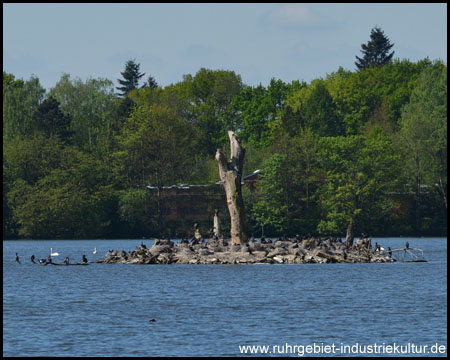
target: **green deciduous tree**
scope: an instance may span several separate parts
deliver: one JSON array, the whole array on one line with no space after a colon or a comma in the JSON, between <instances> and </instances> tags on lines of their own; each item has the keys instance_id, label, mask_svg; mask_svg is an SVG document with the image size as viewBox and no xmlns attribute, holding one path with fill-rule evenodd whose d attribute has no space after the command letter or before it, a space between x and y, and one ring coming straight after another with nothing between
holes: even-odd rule
<instances>
[{"instance_id":1,"label":"green deciduous tree","mask_svg":"<svg viewBox=\"0 0 450 360\"><path fill-rule=\"evenodd\" d=\"M98 79L89 78L84 83L80 78L70 79L70 74L63 74L57 84L49 91L49 96L53 97L59 101L62 111L71 116L71 130L74 132L73 137L73 144L84 150L101 154L108 152L111 146L111 137L110 130L117 121L117 117L122 116L128 117L129 111L123 110L122 112L127 114L118 114L119 103L121 104L126 103L128 98L118 100L115 96L113 83L109 80L100 78Z\"/></svg>"},{"instance_id":2,"label":"green deciduous tree","mask_svg":"<svg viewBox=\"0 0 450 360\"><path fill-rule=\"evenodd\" d=\"M423 188L434 189L440 194L443 206L447 207L447 67L438 61L430 68L424 70L419 79L411 97L411 102L404 107L401 119L397 145L400 152L405 160L405 172L410 184L414 184L414 188L416 208L416 231L420 234L421 224L421 216L420 211L422 199Z\"/></svg>"},{"instance_id":3,"label":"green deciduous tree","mask_svg":"<svg viewBox=\"0 0 450 360\"><path fill-rule=\"evenodd\" d=\"M417 81L418 77L423 70L432 65L428 58L415 63L406 60L393 62L381 67L370 67L354 73L341 69L327 77L325 84L336 105L336 112L345 124L346 134L354 135L363 133L368 125L378 124L388 129L397 130L402 107L407 103Z\"/></svg>"},{"instance_id":4,"label":"green deciduous tree","mask_svg":"<svg viewBox=\"0 0 450 360\"><path fill-rule=\"evenodd\" d=\"M259 182L258 187L261 195L256 203L253 207L253 215L257 223L264 226L267 232L274 233L284 232L288 229L289 223L289 218L290 202L292 201L291 194L288 193L289 174L287 164L287 156L280 154L274 154L264 162L263 173Z\"/></svg>"},{"instance_id":5,"label":"green deciduous tree","mask_svg":"<svg viewBox=\"0 0 450 360\"><path fill-rule=\"evenodd\" d=\"M3 72L3 136L5 140L18 136L30 135L34 131L33 124L33 116L35 112L44 99L45 89L41 86L38 78L33 76L29 80L25 81L21 79L16 80L14 75Z\"/></svg>"},{"instance_id":6,"label":"green deciduous tree","mask_svg":"<svg viewBox=\"0 0 450 360\"><path fill-rule=\"evenodd\" d=\"M308 218L312 211L311 205L315 199L318 181L320 178L321 171L318 156L318 138L310 128L306 127L305 128L301 127L298 135L291 139L291 162L290 166L292 174L292 182L297 185L299 191L297 201L302 205L301 209L302 211L299 215L304 218Z\"/></svg>"},{"instance_id":7,"label":"green deciduous tree","mask_svg":"<svg viewBox=\"0 0 450 360\"><path fill-rule=\"evenodd\" d=\"M17 227L19 236L38 238L76 238L99 237L109 225L111 220L109 210L110 200L114 196L111 186L108 181L108 173L102 163L88 154L84 154L75 148L61 145L50 148L50 142L46 147L48 152L52 151L48 159L41 158L40 153L36 154L36 159L42 169L39 178L33 182L27 181L26 176L17 178L10 187L7 197L9 206L12 210L12 218ZM59 140L55 139L53 145L57 145ZM36 138L35 141L42 141L42 138Z\"/></svg>"},{"instance_id":8,"label":"green deciduous tree","mask_svg":"<svg viewBox=\"0 0 450 360\"><path fill-rule=\"evenodd\" d=\"M3 233L3 238L8 239L13 238L17 236L17 234L12 217L12 208L8 203L8 199L7 195L11 188L14 179L11 172L3 161L3 221L2 225Z\"/></svg>"},{"instance_id":9,"label":"green deciduous tree","mask_svg":"<svg viewBox=\"0 0 450 360\"><path fill-rule=\"evenodd\" d=\"M257 223L264 225L267 232L272 234L287 233L293 235L301 233L305 234L314 232L318 221L317 207L314 205L320 171L317 154L317 139L311 129L301 127L297 135L293 137L278 135L273 146L274 154L267 158L263 165L261 178L256 185L259 195L255 200L252 210L251 219L255 219Z\"/></svg>"},{"instance_id":10,"label":"green deciduous tree","mask_svg":"<svg viewBox=\"0 0 450 360\"><path fill-rule=\"evenodd\" d=\"M185 75L184 80L188 94L189 103L188 110L188 116L190 120L195 126L196 132L198 132L199 150L205 156L214 156L217 149L222 147L228 140L226 135L228 130L227 126L228 108L234 97L239 94L243 87L241 77L232 71L220 70L213 70L201 68L193 78L191 75Z\"/></svg>"},{"instance_id":11,"label":"green deciduous tree","mask_svg":"<svg viewBox=\"0 0 450 360\"><path fill-rule=\"evenodd\" d=\"M272 148L275 152L286 155L286 165L289 181L285 190L289 195L290 199L289 212L289 226L287 231L292 235L303 233L303 234L315 232L320 215L316 203L317 192L321 177L321 171L317 153L318 149L317 141L319 137L308 127L299 126L297 133L293 136L278 134Z\"/></svg>"},{"instance_id":12,"label":"green deciduous tree","mask_svg":"<svg viewBox=\"0 0 450 360\"><path fill-rule=\"evenodd\" d=\"M12 179L21 179L28 184L33 185L41 178L49 174L50 170L57 167L61 160L61 153L64 145L60 138L56 136L49 136L39 131L32 136L26 136L23 138L15 138L8 141L3 144L3 163Z\"/></svg>"},{"instance_id":13,"label":"green deciduous tree","mask_svg":"<svg viewBox=\"0 0 450 360\"><path fill-rule=\"evenodd\" d=\"M176 114L176 112L166 106L141 106L134 112L125 124L118 139L120 150L116 155L126 175L130 186L145 186L150 185L161 187L165 185L173 185L187 174L194 158L194 150L190 141L192 127Z\"/></svg>"},{"instance_id":14,"label":"green deciduous tree","mask_svg":"<svg viewBox=\"0 0 450 360\"><path fill-rule=\"evenodd\" d=\"M236 129L241 139L245 142L261 147L268 147L273 144L274 136L274 130L278 125L277 123L280 115L283 111L284 105L287 97L290 92L301 87L300 83L285 84L283 81L272 78L268 87L266 88L261 85L254 87L246 87L241 92L234 100L230 108L230 112L232 120L228 122L229 126Z\"/></svg>"},{"instance_id":15,"label":"green deciduous tree","mask_svg":"<svg viewBox=\"0 0 450 360\"><path fill-rule=\"evenodd\" d=\"M335 103L323 82L318 82L312 89L309 97L301 109L300 113L303 119L304 125L310 127L314 132L320 136L340 136L345 134L345 129L344 124L338 115Z\"/></svg>"},{"instance_id":16,"label":"green deciduous tree","mask_svg":"<svg viewBox=\"0 0 450 360\"><path fill-rule=\"evenodd\" d=\"M129 227L128 234L141 237L142 235L149 236L158 236L158 224L153 215L157 215L157 206L158 204L153 201L151 194L147 189L136 189L130 188L119 192L119 197L118 212L121 219Z\"/></svg>"},{"instance_id":17,"label":"green deciduous tree","mask_svg":"<svg viewBox=\"0 0 450 360\"><path fill-rule=\"evenodd\" d=\"M181 118L175 111L166 106L161 105L152 107L142 106L136 109L125 124L118 138L120 150L115 155L118 166L126 181L124 188L134 187L144 189L149 185L158 188L157 212L159 216L159 224L161 232L161 210L162 206L160 192L163 186L172 185L185 180L195 159L196 150L191 142L192 126Z\"/></svg>"},{"instance_id":18,"label":"green deciduous tree","mask_svg":"<svg viewBox=\"0 0 450 360\"><path fill-rule=\"evenodd\" d=\"M360 135L343 137L323 138L319 139L319 154L323 167L326 172L326 179L321 194L321 201L324 211L325 219L320 222L318 229L321 233L329 233L340 235L347 229L347 244L352 244L356 231L370 232L368 226L381 223L381 219L385 218L393 204L389 194L396 185L394 180L398 170L398 156L394 154L391 142L380 129L373 131L370 136L366 137Z\"/></svg>"}]
</instances>

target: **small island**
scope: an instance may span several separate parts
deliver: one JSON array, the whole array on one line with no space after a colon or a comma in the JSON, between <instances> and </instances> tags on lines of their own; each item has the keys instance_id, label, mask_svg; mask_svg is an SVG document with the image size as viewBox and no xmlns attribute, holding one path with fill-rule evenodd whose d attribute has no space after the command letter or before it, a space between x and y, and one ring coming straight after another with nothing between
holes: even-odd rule
<instances>
[{"instance_id":1,"label":"small island","mask_svg":"<svg viewBox=\"0 0 450 360\"><path fill-rule=\"evenodd\" d=\"M357 243L349 247L341 239L333 238L320 238L308 237L302 238L298 236L294 238L281 238L275 241L262 239L256 242L252 237L246 244L232 244L230 239L194 239L190 241L186 239L176 243L169 239L155 239L153 246L149 249L143 244L135 250L128 252L121 250L108 251L104 259L99 260L98 263L139 264L301 264L306 263L310 264L339 263L362 263L375 262L379 263L395 261L387 251L371 249L371 238L360 238Z\"/></svg>"}]
</instances>

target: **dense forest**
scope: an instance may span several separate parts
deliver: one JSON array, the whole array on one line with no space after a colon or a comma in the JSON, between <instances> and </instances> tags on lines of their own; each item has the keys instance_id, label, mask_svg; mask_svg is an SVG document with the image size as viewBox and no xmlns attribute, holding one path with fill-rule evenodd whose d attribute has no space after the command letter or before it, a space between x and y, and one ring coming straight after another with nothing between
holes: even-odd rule
<instances>
[{"instance_id":1,"label":"dense forest","mask_svg":"<svg viewBox=\"0 0 450 360\"><path fill-rule=\"evenodd\" d=\"M265 234L315 234L344 235L350 223L356 231L380 236L419 235L447 235L447 66L443 62L426 59L416 62L391 58L387 53L384 62L371 63L369 41L354 71L339 69L323 78L317 78L308 83L296 80L288 83L273 78L268 85L247 86L234 71L201 68L195 75L185 74L182 81L161 88L152 75L145 81L136 60L127 61L117 89L111 79L91 78L84 81L64 73L52 89L44 89L35 75L28 80L18 79L11 73L3 72L3 238L125 238L160 235L162 226L155 220L161 205L152 198L147 186L160 188L176 184L213 184L219 180L218 165L214 158L217 148L229 153L227 130L235 131L246 150L244 171L247 175L260 168L257 191L243 190L249 232L256 233L263 224Z\"/></svg>"}]
</instances>

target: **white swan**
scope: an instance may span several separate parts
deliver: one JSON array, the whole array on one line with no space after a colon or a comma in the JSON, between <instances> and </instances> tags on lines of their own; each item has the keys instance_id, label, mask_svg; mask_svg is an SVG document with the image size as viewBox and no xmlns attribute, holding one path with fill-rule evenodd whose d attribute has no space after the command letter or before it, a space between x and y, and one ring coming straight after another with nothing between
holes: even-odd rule
<instances>
[{"instance_id":1,"label":"white swan","mask_svg":"<svg viewBox=\"0 0 450 360\"><path fill-rule=\"evenodd\" d=\"M93 253L94 254L98 253L97 252L97 249L95 247Z\"/></svg>"},{"instance_id":2,"label":"white swan","mask_svg":"<svg viewBox=\"0 0 450 360\"><path fill-rule=\"evenodd\" d=\"M56 253L53 253L53 249L51 248L50 247L51 251L50 255L53 256L59 256L59 253L55 252Z\"/></svg>"}]
</instances>

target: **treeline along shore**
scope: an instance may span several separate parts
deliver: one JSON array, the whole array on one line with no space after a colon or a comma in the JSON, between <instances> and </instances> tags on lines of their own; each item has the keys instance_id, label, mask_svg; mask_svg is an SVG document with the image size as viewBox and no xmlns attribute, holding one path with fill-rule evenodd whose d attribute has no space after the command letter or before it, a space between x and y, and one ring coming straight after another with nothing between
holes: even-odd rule
<instances>
[{"instance_id":1,"label":"treeline along shore","mask_svg":"<svg viewBox=\"0 0 450 360\"><path fill-rule=\"evenodd\" d=\"M308 83L299 79L288 83L273 78L268 85L248 86L235 71L200 68L196 75L185 74L180 82L163 87L158 85L156 73L144 81L139 65L134 59L127 62L118 88L111 79L91 78L84 81L65 73L51 89L43 89L37 77L18 79L11 73L3 71L3 238L68 239L187 237L195 221L203 232L208 231L216 208L221 208L224 234L230 231L224 192L215 155L218 149L229 155L227 131L234 131L245 149L242 194L248 236L294 236L299 233L317 236L338 236L351 230L356 234L369 233L373 236L447 236L447 65L439 60L424 59L416 62L386 57L382 63L372 62L371 54L365 54L354 70L340 69ZM380 29L374 29L369 43L376 41L388 42Z\"/></svg>"}]
</instances>

